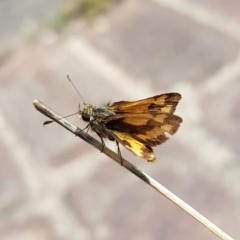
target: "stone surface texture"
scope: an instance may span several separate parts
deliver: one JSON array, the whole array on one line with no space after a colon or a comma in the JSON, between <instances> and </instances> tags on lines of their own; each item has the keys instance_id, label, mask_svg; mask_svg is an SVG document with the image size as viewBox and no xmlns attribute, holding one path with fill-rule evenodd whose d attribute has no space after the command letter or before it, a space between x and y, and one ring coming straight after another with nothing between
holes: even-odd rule
<instances>
[{"instance_id":1,"label":"stone surface texture","mask_svg":"<svg viewBox=\"0 0 240 240\"><path fill-rule=\"evenodd\" d=\"M100 16L91 25L80 18L69 22L60 33L56 33L47 23L61 7L64 1L54 1L38 0L15 4L13 0L0 2L0 64L0 239L11 240L27 239L46 240L110 240L114 239L149 240L161 239L168 240L205 239L214 240L219 238L181 209L129 172L55 123L42 127L47 118L35 110L31 102L37 98L63 116L77 112L81 99L66 78L68 74L86 102L96 105L100 105L109 101L136 100L167 92L179 92L183 97L175 113L183 118L183 122L178 132L166 143L154 149L158 161L153 164L137 158L121 147L123 156L186 202L219 227L234 239L238 239L240 235L240 102L240 5L238 0L225 1L221 0L200 1L194 0L148 0L116 1L109 10ZM83 129L86 124L74 116L69 120ZM106 141L107 146L117 151L114 143Z\"/></svg>"}]
</instances>

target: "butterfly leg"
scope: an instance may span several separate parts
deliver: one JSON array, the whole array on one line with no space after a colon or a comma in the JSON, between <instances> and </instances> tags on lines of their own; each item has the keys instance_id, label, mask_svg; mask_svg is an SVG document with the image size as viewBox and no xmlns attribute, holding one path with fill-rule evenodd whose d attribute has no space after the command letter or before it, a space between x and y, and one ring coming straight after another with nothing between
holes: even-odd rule
<instances>
[{"instance_id":1,"label":"butterfly leg","mask_svg":"<svg viewBox=\"0 0 240 240\"><path fill-rule=\"evenodd\" d=\"M121 161L121 167L123 165L123 161L120 149L119 144L119 143L117 140L116 143L118 150L118 154Z\"/></svg>"},{"instance_id":2,"label":"butterfly leg","mask_svg":"<svg viewBox=\"0 0 240 240\"><path fill-rule=\"evenodd\" d=\"M105 143L101 135L96 132L99 137L100 137L102 145L101 151L100 152L102 153L105 146Z\"/></svg>"},{"instance_id":3,"label":"butterfly leg","mask_svg":"<svg viewBox=\"0 0 240 240\"><path fill-rule=\"evenodd\" d=\"M78 134L86 129L88 130L85 132L89 133L88 132L90 128L90 124L89 124L83 129L79 129L81 130L77 131L75 135L78 136Z\"/></svg>"}]
</instances>

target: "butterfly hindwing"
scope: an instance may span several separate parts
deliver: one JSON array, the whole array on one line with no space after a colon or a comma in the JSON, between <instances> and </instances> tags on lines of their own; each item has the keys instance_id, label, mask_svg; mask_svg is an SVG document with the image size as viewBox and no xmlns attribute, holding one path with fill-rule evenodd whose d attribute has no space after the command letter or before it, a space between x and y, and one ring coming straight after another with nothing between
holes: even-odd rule
<instances>
[{"instance_id":1,"label":"butterfly hindwing","mask_svg":"<svg viewBox=\"0 0 240 240\"><path fill-rule=\"evenodd\" d=\"M164 142L169 138L165 135L165 131L170 134L174 134L177 130L181 122L181 118L175 115L162 113L158 114L145 113L141 114L118 114L116 117L112 116L108 118L106 124L106 128L112 131L118 132L129 135L133 138L141 142L150 146L155 146Z\"/></svg>"},{"instance_id":2,"label":"butterfly hindwing","mask_svg":"<svg viewBox=\"0 0 240 240\"><path fill-rule=\"evenodd\" d=\"M114 138L126 148L139 157L142 158L146 159L147 161L154 162L156 161L156 158L154 154L153 149L149 146L145 144L138 141L130 136L130 135L114 131L113 132Z\"/></svg>"}]
</instances>

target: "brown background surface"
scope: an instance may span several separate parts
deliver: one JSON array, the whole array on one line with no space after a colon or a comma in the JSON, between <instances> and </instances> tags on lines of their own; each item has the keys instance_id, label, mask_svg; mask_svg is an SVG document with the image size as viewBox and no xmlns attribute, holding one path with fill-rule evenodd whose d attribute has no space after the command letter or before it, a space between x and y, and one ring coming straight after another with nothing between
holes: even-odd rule
<instances>
[{"instance_id":1,"label":"brown background surface","mask_svg":"<svg viewBox=\"0 0 240 240\"><path fill-rule=\"evenodd\" d=\"M237 0L222 1L145 0L119 1L106 13L98 17L93 24L88 24L83 20L75 20L68 24L60 34L46 27L46 22L61 6L62 1L42 1L22 4L4 0L0 5L0 104L0 239L10 240L29 239L43 240L134 239L143 240L162 239L166 240L177 239L219 239L215 235L183 211L124 169L56 124L42 127L42 123L47 119L33 108L32 101L37 98L62 115L76 112L80 99L65 77L69 74L86 102L98 105L107 101L136 100L167 92L178 92L183 95L176 113L184 120L177 134L171 137L169 141L155 150L158 161L153 164L137 158L122 148L122 153L127 159L177 195L230 235L233 239L238 239L240 234L240 145L240 20L239 16L240 6ZM86 125L73 116L70 120L82 128ZM107 145L116 151L116 145L107 141Z\"/></svg>"}]
</instances>

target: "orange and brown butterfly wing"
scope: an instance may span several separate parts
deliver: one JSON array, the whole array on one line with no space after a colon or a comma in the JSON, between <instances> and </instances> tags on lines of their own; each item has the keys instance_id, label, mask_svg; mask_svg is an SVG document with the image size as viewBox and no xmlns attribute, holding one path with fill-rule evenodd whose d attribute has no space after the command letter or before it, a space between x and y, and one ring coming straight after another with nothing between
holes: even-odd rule
<instances>
[{"instance_id":1,"label":"orange and brown butterfly wing","mask_svg":"<svg viewBox=\"0 0 240 240\"><path fill-rule=\"evenodd\" d=\"M114 131L113 132L116 140L120 143L126 148L132 152L137 156L141 158L143 158L150 162L155 162L156 160L152 147L148 146L150 145L145 145L145 144L138 141L129 135L127 134Z\"/></svg>"},{"instance_id":2,"label":"orange and brown butterfly wing","mask_svg":"<svg viewBox=\"0 0 240 240\"><path fill-rule=\"evenodd\" d=\"M124 101L116 102L112 104L108 107L108 109L116 113L143 113L150 112L167 113L172 114L175 110L178 103L181 98L181 95L177 93L169 93L165 94L159 95L156 96L141 100L132 102Z\"/></svg>"},{"instance_id":3,"label":"orange and brown butterfly wing","mask_svg":"<svg viewBox=\"0 0 240 240\"><path fill-rule=\"evenodd\" d=\"M174 134L177 130L182 120L181 118L175 115L166 113L161 113L154 112L150 113L126 113L118 114L108 117L106 123L106 128L112 132L116 140L122 144L128 149L138 156L143 158L149 161L156 161L153 151L151 147L158 145L166 141L168 138L164 133Z\"/></svg>"}]
</instances>

